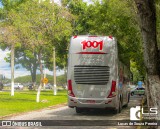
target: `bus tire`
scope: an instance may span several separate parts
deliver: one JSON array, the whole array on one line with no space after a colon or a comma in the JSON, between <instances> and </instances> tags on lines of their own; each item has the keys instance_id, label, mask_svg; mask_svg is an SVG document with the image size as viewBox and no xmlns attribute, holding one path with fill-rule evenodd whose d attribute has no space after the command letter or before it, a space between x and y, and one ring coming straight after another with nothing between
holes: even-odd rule
<instances>
[{"instance_id":1,"label":"bus tire","mask_svg":"<svg viewBox=\"0 0 160 129\"><path fill-rule=\"evenodd\" d=\"M131 96L135 95L133 94L135 93L131 92Z\"/></svg>"},{"instance_id":2,"label":"bus tire","mask_svg":"<svg viewBox=\"0 0 160 129\"><path fill-rule=\"evenodd\" d=\"M122 102L120 98L119 105L119 113L121 113L122 107Z\"/></svg>"},{"instance_id":3,"label":"bus tire","mask_svg":"<svg viewBox=\"0 0 160 129\"><path fill-rule=\"evenodd\" d=\"M114 109L114 114L117 114L121 112L122 108L122 103L120 99L119 102L118 109Z\"/></svg>"},{"instance_id":4,"label":"bus tire","mask_svg":"<svg viewBox=\"0 0 160 129\"><path fill-rule=\"evenodd\" d=\"M119 109L114 109L113 113L116 114L118 114L119 113Z\"/></svg>"},{"instance_id":5,"label":"bus tire","mask_svg":"<svg viewBox=\"0 0 160 129\"><path fill-rule=\"evenodd\" d=\"M124 106L125 108L128 107L128 103L127 102Z\"/></svg>"},{"instance_id":6,"label":"bus tire","mask_svg":"<svg viewBox=\"0 0 160 129\"><path fill-rule=\"evenodd\" d=\"M128 95L128 104L130 101L130 92Z\"/></svg>"},{"instance_id":7,"label":"bus tire","mask_svg":"<svg viewBox=\"0 0 160 129\"><path fill-rule=\"evenodd\" d=\"M76 107L76 113L82 113L83 109L82 111L82 108L80 108Z\"/></svg>"},{"instance_id":8,"label":"bus tire","mask_svg":"<svg viewBox=\"0 0 160 129\"><path fill-rule=\"evenodd\" d=\"M125 103L124 107L128 107L128 104L130 100L130 94L128 94L128 100L126 104Z\"/></svg>"}]
</instances>

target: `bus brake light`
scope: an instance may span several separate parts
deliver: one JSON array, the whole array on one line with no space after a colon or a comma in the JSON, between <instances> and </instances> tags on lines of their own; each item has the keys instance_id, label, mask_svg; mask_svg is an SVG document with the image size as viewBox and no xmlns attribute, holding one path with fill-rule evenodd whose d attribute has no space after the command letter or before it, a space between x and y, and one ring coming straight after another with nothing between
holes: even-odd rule
<instances>
[{"instance_id":1,"label":"bus brake light","mask_svg":"<svg viewBox=\"0 0 160 129\"><path fill-rule=\"evenodd\" d=\"M112 84L110 93L109 94L108 98L111 98L116 96L116 81L113 81L112 79Z\"/></svg>"},{"instance_id":2,"label":"bus brake light","mask_svg":"<svg viewBox=\"0 0 160 129\"><path fill-rule=\"evenodd\" d=\"M111 38L109 39L113 39L113 37L111 35L107 37Z\"/></svg>"},{"instance_id":3,"label":"bus brake light","mask_svg":"<svg viewBox=\"0 0 160 129\"><path fill-rule=\"evenodd\" d=\"M75 97L74 93L73 92L72 85L72 81L70 80L68 80L68 95L74 97Z\"/></svg>"}]
</instances>

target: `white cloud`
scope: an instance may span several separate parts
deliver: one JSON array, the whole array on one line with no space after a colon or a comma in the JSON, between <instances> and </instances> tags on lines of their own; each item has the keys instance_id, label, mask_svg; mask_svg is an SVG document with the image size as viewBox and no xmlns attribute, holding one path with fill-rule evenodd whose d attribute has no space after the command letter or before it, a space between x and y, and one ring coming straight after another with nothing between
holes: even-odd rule
<instances>
[{"instance_id":1,"label":"white cloud","mask_svg":"<svg viewBox=\"0 0 160 129\"><path fill-rule=\"evenodd\" d=\"M30 72L26 70L20 69L15 69L15 73L14 76L15 78L21 76L30 75ZM0 72L2 72L3 75L8 78L11 78L11 69L10 68L8 69L4 69L6 70L1 69Z\"/></svg>"},{"instance_id":2,"label":"white cloud","mask_svg":"<svg viewBox=\"0 0 160 129\"><path fill-rule=\"evenodd\" d=\"M58 76L64 74L64 70L56 70L56 75ZM48 71L50 70L46 69L46 74L53 75L53 71Z\"/></svg>"},{"instance_id":3,"label":"white cloud","mask_svg":"<svg viewBox=\"0 0 160 129\"><path fill-rule=\"evenodd\" d=\"M6 57L9 52L10 51L6 50L4 51L0 50L0 67L4 67L9 66L9 62L8 64L4 59Z\"/></svg>"},{"instance_id":4,"label":"white cloud","mask_svg":"<svg viewBox=\"0 0 160 129\"><path fill-rule=\"evenodd\" d=\"M3 74L5 77L10 78L11 78L11 70L10 63L8 63L3 59L8 55L6 54L11 52L7 50L6 51L2 51L0 48L0 74ZM13 70L15 71L14 77L16 77L14 78L21 76L30 75L30 71L29 71L24 68L20 67L21 68ZM62 70L59 71L58 69L56 72L57 77L58 76L64 74L64 71ZM46 74L53 75L53 71L48 71L50 70L46 69ZM40 74L40 71L37 70L37 74Z\"/></svg>"},{"instance_id":5,"label":"white cloud","mask_svg":"<svg viewBox=\"0 0 160 129\"><path fill-rule=\"evenodd\" d=\"M6 75L8 70L10 69L9 66L10 68L10 64L5 61L4 58L8 55L6 54L10 52L7 50L4 51L0 50L0 74Z\"/></svg>"},{"instance_id":6,"label":"white cloud","mask_svg":"<svg viewBox=\"0 0 160 129\"><path fill-rule=\"evenodd\" d=\"M61 4L60 0L54 0L54 2L60 5L61 5Z\"/></svg>"}]
</instances>

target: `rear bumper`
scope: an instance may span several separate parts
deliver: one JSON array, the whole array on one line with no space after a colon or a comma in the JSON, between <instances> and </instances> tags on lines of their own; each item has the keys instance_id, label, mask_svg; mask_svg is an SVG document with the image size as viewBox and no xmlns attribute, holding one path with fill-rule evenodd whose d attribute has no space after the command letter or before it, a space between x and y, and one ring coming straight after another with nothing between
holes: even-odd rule
<instances>
[{"instance_id":1,"label":"rear bumper","mask_svg":"<svg viewBox=\"0 0 160 129\"><path fill-rule=\"evenodd\" d=\"M72 108L76 107L85 108L118 108L117 104L118 102L116 98L118 97L108 98L102 98L104 99L100 98L96 99L86 98L78 98L69 96L68 99L68 106ZM96 102L92 103L93 102L90 103L86 102L89 100L93 101L93 100Z\"/></svg>"}]
</instances>

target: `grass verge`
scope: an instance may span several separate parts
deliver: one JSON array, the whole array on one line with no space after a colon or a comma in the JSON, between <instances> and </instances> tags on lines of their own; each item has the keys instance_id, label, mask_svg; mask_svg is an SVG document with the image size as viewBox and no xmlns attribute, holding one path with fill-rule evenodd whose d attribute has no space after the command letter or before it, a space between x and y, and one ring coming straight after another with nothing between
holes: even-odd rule
<instances>
[{"instance_id":1,"label":"grass verge","mask_svg":"<svg viewBox=\"0 0 160 129\"><path fill-rule=\"evenodd\" d=\"M38 104L36 101L36 96L37 92L35 91L16 91L14 96L12 96L11 97L10 92L0 92L0 119L4 116L12 114L20 113L34 110L41 109L46 107L53 106L59 104L66 103L67 101L67 92L65 90L59 91L58 91L56 96L53 95L53 91L49 90L50 91L41 91L40 100L41 100Z\"/></svg>"}]
</instances>

